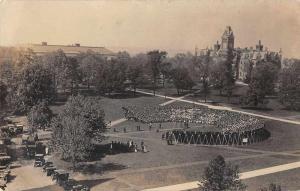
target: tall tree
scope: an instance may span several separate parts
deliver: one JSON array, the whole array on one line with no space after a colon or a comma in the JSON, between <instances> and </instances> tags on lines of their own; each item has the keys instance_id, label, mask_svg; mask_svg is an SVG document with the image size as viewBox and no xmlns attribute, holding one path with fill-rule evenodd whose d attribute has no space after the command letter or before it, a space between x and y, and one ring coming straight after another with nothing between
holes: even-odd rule
<instances>
[{"instance_id":1,"label":"tall tree","mask_svg":"<svg viewBox=\"0 0 300 191\"><path fill-rule=\"evenodd\" d=\"M144 80L143 73L143 67L142 65L131 63L128 67L127 73L127 77L130 81L134 90L134 94L135 96L137 86L142 84Z\"/></svg>"},{"instance_id":2,"label":"tall tree","mask_svg":"<svg viewBox=\"0 0 300 191\"><path fill-rule=\"evenodd\" d=\"M0 63L0 80L5 83L8 84L12 82L13 80L14 73L14 69L13 65L11 61L7 61L3 63Z\"/></svg>"},{"instance_id":3,"label":"tall tree","mask_svg":"<svg viewBox=\"0 0 300 191\"><path fill-rule=\"evenodd\" d=\"M210 51L208 50L206 54L203 56L194 58L194 71L198 77L198 79L202 84L202 92L204 95L205 101L206 101L208 93L209 93L209 86L210 86L209 82L210 72L210 68L211 60Z\"/></svg>"},{"instance_id":4,"label":"tall tree","mask_svg":"<svg viewBox=\"0 0 300 191\"><path fill-rule=\"evenodd\" d=\"M40 64L32 64L26 66L20 73L13 84L11 84L11 89L8 96L10 105L17 112L25 112L29 110L32 106L43 100L44 100L50 103L55 97L55 93L51 73L47 68Z\"/></svg>"},{"instance_id":5,"label":"tall tree","mask_svg":"<svg viewBox=\"0 0 300 191\"><path fill-rule=\"evenodd\" d=\"M230 164L227 164L221 154L214 159L210 161L208 167L205 168L204 174L201 182L200 189L202 191L240 191L245 190L246 186L243 184L239 178L239 171L238 166L234 166Z\"/></svg>"},{"instance_id":6,"label":"tall tree","mask_svg":"<svg viewBox=\"0 0 300 191\"><path fill-rule=\"evenodd\" d=\"M81 72L82 76L83 83L87 85L88 87L88 89L90 89L90 85L95 85L96 75L97 77L97 71L98 67L104 63L104 58L101 57L103 56L98 55L95 53L91 51L86 52L88 53L82 53L82 54L78 56L79 66L80 74Z\"/></svg>"},{"instance_id":7,"label":"tall tree","mask_svg":"<svg viewBox=\"0 0 300 191\"><path fill-rule=\"evenodd\" d=\"M225 74L224 90L226 93L228 100L229 101L232 95L235 83L234 73L233 68L233 62L234 56L232 51L228 51L226 55L225 67L224 76Z\"/></svg>"},{"instance_id":8,"label":"tall tree","mask_svg":"<svg viewBox=\"0 0 300 191\"><path fill-rule=\"evenodd\" d=\"M113 92L120 92L124 91L125 87L124 81L125 83L126 79L126 73L127 65L117 62L117 60L110 60L112 61L107 61L106 64L99 68L97 72L97 84L96 84L98 92L106 93L110 94Z\"/></svg>"},{"instance_id":9,"label":"tall tree","mask_svg":"<svg viewBox=\"0 0 300 191\"><path fill-rule=\"evenodd\" d=\"M151 74L152 84L153 94L155 95L156 90L157 86L157 80L159 76L160 72L159 68L164 59L166 58L167 52L163 51L155 50L147 53L148 57L149 64L151 69Z\"/></svg>"},{"instance_id":10,"label":"tall tree","mask_svg":"<svg viewBox=\"0 0 300 191\"><path fill-rule=\"evenodd\" d=\"M79 69L79 65L77 59L72 57L71 57L69 58L68 59L67 66L65 68L65 78L66 82L69 82L70 89L71 95L73 95L77 94L78 90L78 86L81 80L81 74Z\"/></svg>"},{"instance_id":11,"label":"tall tree","mask_svg":"<svg viewBox=\"0 0 300 191\"><path fill-rule=\"evenodd\" d=\"M66 103L63 110L58 116L53 119L52 126L53 130L52 139L52 144L54 149L62 154L63 159L71 161L74 167L77 162L85 159L90 156L91 152L93 151L93 147L96 141L101 141L102 137L101 133L105 131L104 113L101 107L99 100L96 98L86 98L82 96L71 96Z\"/></svg>"},{"instance_id":12,"label":"tall tree","mask_svg":"<svg viewBox=\"0 0 300 191\"><path fill-rule=\"evenodd\" d=\"M36 105L33 106L28 113L27 116L28 121L30 129L32 133L37 131L37 129L44 129L45 131L45 128L50 126L51 119L53 115L52 111L50 109L45 101L41 101Z\"/></svg>"},{"instance_id":13,"label":"tall tree","mask_svg":"<svg viewBox=\"0 0 300 191\"><path fill-rule=\"evenodd\" d=\"M4 82L0 81L0 109L1 107L0 111L6 104L6 98L8 94L8 89L7 91L8 87L7 86Z\"/></svg>"},{"instance_id":14,"label":"tall tree","mask_svg":"<svg viewBox=\"0 0 300 191\"><path fill-rule=\"evenodd\" d=\"M224 71L226 70L225 62L221 59L217 59L211 64L210 69L211 70L210 77L210 81L213 86L217 89L219 90L219 94L221 95L223 94L223 90L225 85L226 76Z\"/></svg>"},{"instance_id":15,"label":"tall tree","mask_svg":"<svg viewBox=\"0 0 300 191\"><path fill-rule=\"evenodd\" d=\"M34 53L32 49L18 49L12 58L12 61L17 72L21 70L22 68L27 66L33 64L36 58L36 54Z\"/></svg>"},{"instance_id":16,"label":"tall tree","mask_svg":"<svg viewBox=\"0 0 300 191\"><path fill-rule=\"evenodd\" d=\"M182 90L191 90L191 89L195 84L191 78L187 69L183 67L178 67L172 70L172 77L175 88L176 86L177 92L179 95Z\"/></svg>"},{"instance_id":17,"label":"tall tree","mask_svg":"<svg viewBox=\"0 0 300 191\"><path fill-rule=\"evenodd\" d=\"M68 65L68 61L67 57L63 51L63 50L60 49L58 50L47 54L42 57L42 62L44 63L45 67L49 68L49 69L51 72L53 83L56 92L58 89L59 88L63 88L64 90L66 83L66 77L65 73L67 65Z\"/></svg>"},{"instance_id":18,"label":"tall tree","mask_svg":"<svg viewBox=\"0 0 300 191\"><path fill-rule=\"evenodd\" d=\"M290 109L296 110L300 110L300 60L298 60L294 62L283 68L280 73L279 86L280 91L279 92L280 100L283 105Z\"/></svg>"},{"instance_id":19,"label":"tall tree","mask_svg":"<svg viewBox=\"0 0 300 191\"><path fill-rule=\"evenodd\" d=\"M172 65L170 62L162 62L159 68L160 71L162 75L163 80L162 78L163 87L165 87L165 81L166 79L171 77Z\"/></svg>"},{"instance_id":20,"label":"tall tree","mask_svg":"<svg viewBox=\"0 0 300 191\"><path fill-rule=\"evenodd\" d=\"M260 104L264 105L266 104L265 99L266 95L271 94L274 92L275 80L276 82L278 72L278 68L274 64L270 62L265 62L263 61L259 63L258 62L255 68L253 69L251 79L249 86L249 90L247 94L247 98L245 103L249 105L257 106Z\"/></svg>"}]
</instances>

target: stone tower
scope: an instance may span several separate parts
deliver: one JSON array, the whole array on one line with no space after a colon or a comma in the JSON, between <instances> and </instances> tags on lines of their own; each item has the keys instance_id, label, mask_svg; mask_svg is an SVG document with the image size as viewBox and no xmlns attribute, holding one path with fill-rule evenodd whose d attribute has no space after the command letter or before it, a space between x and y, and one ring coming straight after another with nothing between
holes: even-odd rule
<instances>
[{"instance_id":1,"label":"stone tower","mask_svg":"<svg viewBox=\"0 0 300 191\"><path fill-rule=\"evenodd\" d=\"M259 40L258 44L256 46L256 50L259 51L263 51L263 45L261 44L261 40Z\"/></svg>"},{"instance_id":2,"label":"stone tower","mask_svg":"<svg viewBox=\"0 0 300 191\"><path fill-rule=\"evenodd\" d=\"M230 26L227 26L222 36L221 50L222 49L224 51L232 51L234 48L234 37L233 32Z\"/></svg>"}]
</instances>

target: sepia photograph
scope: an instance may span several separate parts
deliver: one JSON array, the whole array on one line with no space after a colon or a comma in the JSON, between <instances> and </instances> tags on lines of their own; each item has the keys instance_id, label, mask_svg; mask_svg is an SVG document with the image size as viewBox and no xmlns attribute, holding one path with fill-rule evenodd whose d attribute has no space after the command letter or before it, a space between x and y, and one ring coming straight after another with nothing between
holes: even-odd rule
<instances>
[{"instance_id":1,"label":"sepia photograph","mask_svg":"<svg viewBox=\"0 0 300 191\"><path fill-rule=\"evenodd\" d=\"M0 0L0 191L300 191L300 0L97 0Z\"/></svg>"}]
</instances>

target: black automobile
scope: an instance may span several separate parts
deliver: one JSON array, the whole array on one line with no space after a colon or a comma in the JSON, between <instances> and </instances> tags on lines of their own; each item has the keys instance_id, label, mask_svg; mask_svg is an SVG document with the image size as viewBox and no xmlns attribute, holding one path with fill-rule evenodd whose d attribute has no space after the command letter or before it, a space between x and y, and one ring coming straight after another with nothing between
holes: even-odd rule
<instances>
[{"instance_id":1,"label":"black automobile","mask_svg":"<svg viewBox=\"0 0 300 191\"><path fill-rule=\"evenodd\" d=\"M64 191L72 191L73 190L73 186L77 185L77 181L73 179L68 179L68 180L64 182L62 186L64 189Z\"/></svg>"},{"instance_id":2,"label":"black automobile","mask_svg":"<svg viewBox=\"0 0 300 191\"><path fill-rule=\"evenodd\" d=\"M53 167L54 166L53 163L54 162L46 161L43 166L43 171L46 172L46 168L49 167Z\"/></svg>"},{"instance_id":3,"label":"black automobile","mask_svg":"<svg viewBox=\"0 0 300 191\"><path fill-rule=\"evenodd\" d=\"M63 183L62 186L64 189L64 191L90 191L90 188L88 186L79 184L78 183L76 180L73 179L69 179Z\"/></svg>"},{"instance_id":4,"label":"black automobile","mask_svg":"<svg viewBox=\"0 0 300 191\"><path fill-rule=\"evenodd\" d=\"M42 167L43 165L43 160L35 160L34 165L34 167Z\"/></svg>"},{"instance_id":5,"label":"black automobile","mask_svg":"<svg viewBox=\"0 0 300 191\"><path fill-rule=\"evenodd\" d=\"M45 161L44 156L43 154L35 154L35 158L34 167L42 167L43 166Z\"/></svg>"},{"instance_id":6,"label":"black automobile","mask_svg":"<svg viewBox=\"0 0 300 191\"><path fill-rule=\"evenodd\" d=\"M72 191L90 191L90 189L88 186L84 185L81 185L79 184L75 186L74 185Z\"/></svg>"},{"instance_id":7,"label":"black automobile","mask_svg":"<svg viewBox=\"0 0 300 191\"><path fill-rule=\"evenodd\" d=\"M47 176L52 176L53 175L55 170L56 170L56 167L46 167L45 171Z\"/></svg>"}]
</instances>

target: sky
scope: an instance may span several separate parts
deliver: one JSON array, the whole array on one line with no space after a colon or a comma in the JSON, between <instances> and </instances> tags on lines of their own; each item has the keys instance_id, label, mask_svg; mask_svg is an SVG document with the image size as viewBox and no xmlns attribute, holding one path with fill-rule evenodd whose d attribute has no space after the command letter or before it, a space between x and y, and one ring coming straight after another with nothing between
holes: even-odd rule
<instances>
[{"instance_id":1,"label":"sky","mask_svg":"<svg viewBox=\"0 0 300 191\"><path fill-rule=\"evenodd\" d=\"M300 58L300 0L294 0L217 0L213 1L207 0L121 0L54 0L50 1L40 0L0 0L0 45L5 46L27 43L40 43L45 40L49 44L71 44L78 43L89 46L105 46L115 51L124 50L134 53L155 49L165 50L172 54L179 52L194 51L195 47L201 48L212 47L217 40L221 41L220 37L228 24L232 27L235 37L235 47L255 47L259 39L269 50L278 51L281 47L284 57L293 57Z\"/></svg>"}]
</instances>

